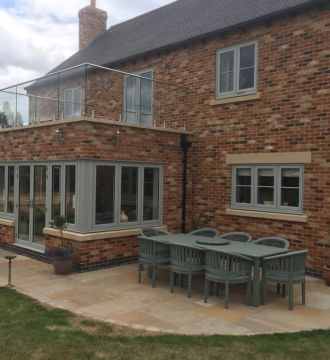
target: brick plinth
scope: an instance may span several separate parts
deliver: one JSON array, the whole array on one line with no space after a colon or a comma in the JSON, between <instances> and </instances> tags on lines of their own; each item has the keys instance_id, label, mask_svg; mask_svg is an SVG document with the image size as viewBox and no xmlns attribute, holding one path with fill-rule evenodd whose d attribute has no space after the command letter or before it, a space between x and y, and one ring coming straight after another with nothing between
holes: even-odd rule
<instances>
[{"instance_id":1,"label":"brick plinth","mask_svg":"<svg viewBox=\"0 0 330 360\"><path fill-rule=\"evenodd\" d=\"M0 242L6 244L13 244L15 241L15 229L13 226L9 226L0 224Z\"/></svg>"}]
</instances>

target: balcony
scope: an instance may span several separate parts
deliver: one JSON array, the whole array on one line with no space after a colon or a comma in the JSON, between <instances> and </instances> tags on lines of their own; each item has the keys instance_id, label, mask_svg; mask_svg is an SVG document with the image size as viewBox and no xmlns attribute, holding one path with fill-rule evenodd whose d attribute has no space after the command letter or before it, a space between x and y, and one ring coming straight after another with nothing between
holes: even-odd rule
<instances>
[{"instance_id":1,"label":"balcony","mask_svg":"<svg viewBox=\"0 0 330 360\"><path fill-rule=\"evenodd\" d=\"M66 120L68 121L81 118L100 119L111 122L119 122L136 126L177 129L186 130L188 108L187 103L191 93L189 89L180 85L178 79L174 82L168 81L168 70L161 68L148 69L134 74L101 66L90 64L83 64L78 66L49 74L43 77L9 87L0 90L0 110L3 114L0 126L4 128L15 128ZM154 75L159 72L158 78Z\"/></svg>"}]
</instances>

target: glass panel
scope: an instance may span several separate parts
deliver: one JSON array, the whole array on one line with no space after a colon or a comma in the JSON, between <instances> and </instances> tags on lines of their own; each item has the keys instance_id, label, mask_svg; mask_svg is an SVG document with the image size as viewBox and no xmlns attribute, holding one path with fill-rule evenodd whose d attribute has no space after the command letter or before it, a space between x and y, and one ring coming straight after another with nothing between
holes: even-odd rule
<instances>
[{"instance_id":1,"label":"glass panel","mask_svg":"<svg viewBox=\"0 0 330 360\"><path fill-rule=\"evenodd\" d=\"M51 216L53 220L56 216L61 216L61 166L57 165L52 167L52 209Z\"/></svg>"},{"instance_id":2,"label":"glass panel","mask_svg":"<svg viewBox=\"0 0 330 360\"><path fill-rule=\"evenodd\" d=\"M299 186L300 180L299 182L300 176L300 172L299 168L295 168L291 169L282 169L282 187L294 187L299 188L300 184Z\"/></svg>"},{"instance_id":3,"label":"glass panel","mask_svg":"<svg viewBox=\"0 0 330 360\"><path fill-rule=\"evenodd\" d=\"M133 76L127 76L126 79L126 85L125 89L126 91L126 95L125 93L126 99L125 120L130 123L135 123L138 121L137 116L137 78Z\"/></svg>"},{"instance_id":4,"label":"glass panel","mask_svg":"<svg viewBox=\"0 0 330 360\"><path fill-rule=\"evenodd\" d=\"M268 186L273 187L274 185L274 169L259 169L258 172L258 186Z\"/></svg>"},{"instance_id":5,"label":"glass panel","mask_svg":"<svg viewBox=\"0 0 330 360\"><path fill-rule=\"evenodd\" d=\"M249 204L251 203L251 187L243 186L237 186L236 189L236 203Z\"/></svg>"},{"instance_id":6,"label":"glass panel","mask_svg":"<svg viewBox=\"0 0 330 360\"><path fill-rule=\"evenodd\" d=\"M281 206L292 207L299 207L299 189L294 189L282 188L281 201Z\"/></svg>"},{"instance_id":7,"label":"glass panel","mask_svg":"<svg viewBox=\"0 0 330 360\"><path fill-rule=\"evenodd\" d=\"M96 166L96 199L95 222L96 225L114 223L114 217L115 195L115 167L111 166Z\"/></svg>"},{"instance_id":8,"label":"glass panel","mask_svg":"<svg viewBox=\"0 0 330 360\"><path fill-rule=\"evenodd\" d=\"M45 226L45 220L46 198L46 166L34 166L34 185L33 214L33 242L42 245L44 244L43 229Z\"/></svg>"},{"instance_id":9,"label":"glass panel","mask_svg":"<svg viewBox=\"0 0 330 360\"><path fill-rule=\"evenodd\" d=\"M4 166L0 166L0 212L4 212L5 210L5 168Z\"/></svg>"},{"instance_id":10,"label":"glass panel","mask_svg":"<svg viewBox=\"0 0 330 360\"><path fill-rule=\"evenodd\" d=\"M30 166L19 166L19 195L18 218L18 239L26 241L29 241L29 235L30 213Z\"/></svg>"},{"instance_id":11,"label":"glass panel","mask_svg":"<svg viewBox=\"0 0 330 360\"><path fill-rule=\"evenodd\" d=\"M74 116L76 117L80 117L81 115L82 104L81 103L82 99L81 98L81 92L82 94L81 88L75 88L74 91Z\"/></svg>"},{"instance_id":12,"label":"glass panel","mask_svg":"<svg viewBox=\"0 0 330 360\"><path fill-rule=\"evenodd\" d=\"M233 91L233 73L231 72L231 73L220 74L220 93L229 92L229 91Z\"/></svg>"},{"instance_id":13,"label":"glass panel","mask_svg":"<svg viewBox=\"0 0 330 360\"><path fill-rule=\"evenodd\" d=\"M128 222L132 222L137 221L138 217L137 213L138 195L138 168L134 167L123 167L121 177L121 208L120 221L123 223Z\"/></svg>"},{"instance_id":14,"label":"glass panel","mask_svg":"<svg viewBox=\"0 0 330 360\"><path fill-rule=\"evenodd\" d=\"M248 46L247 46L240 48L240 69L242 69L255 66L255 45L250 45Z\"/></svg>"},{"instance_id":15,"label":"glass panel","mask_svg":"<svg viewBox=\"0 0 330 360\"><path fill-rule=\"evenodd\" d=\"M14 183L15 175L14 177L15 171L15 170L14 166L8 166L8 181L7 200L7 213L14 213Z\"/></svg>"},{"instance_id":16,"label":"glass panel","mask_svg":"<svg viewBox=\"0 0 330 360\"><path fill-rule=\"evenodd\" d=\"M64 117L67 118L73 117L74 111L74 96L73 89L69 89L64 92Z\"/></svg>"},{"instance_id":17,"label":"glass panel","mask_svg":"<svg viewBox=\"0 0 330 360\"><path fill-rule=\"evenodd\" d=\"M232 72L234 68L234 52L233 50L228 52L220 54L220 73Z\"/></svg>"},{"instance_id":18,"label":"glass panel","mask_svg":"<svg viewBox=\"0 0 330 360\"><path fill-rule=\"evenodd\" d=\"M67 222L71 224L75 224L75 220L76 198L76 169L75 165L68 165L64 168L66 168L65 177L65 217Z\"/></svg>"},{"instance_id":19,"label":"glass panel","mask_svg":"<svg viewBox=\"0 0 330 360\"><path fill-rule=\"evenodd\" d=\"M159 220L159 168L145 168L144 173L144 192L143 215L143 221L154 220Z\"/></svg>"},{"instance_id":20,"label":"glass panel","mask_svg":"<svg viewBox=\"0 0 330 360\"><path fill-rule=\"evenodd\" d=\"M151 117L145 117L142 119L142 114L150 115L152 111L152 81L144 80L146 79L141 79L140 82L140 96L141 120L141 124L144 119L143 124L149 124L145 121L149 119L151 126ZM145 72L147 73L143 73L140 75L151 79L152 79L152 72Z\"/></svg>"},{"instance_id":21,"label":"glass panel","mask_svg":"<svg viewBox=\"0 0 330 360\"><path fill-rule=\"evenodd\" d=\"M239 89L241 90L245 89L254 88L255 69L253 68L248 68L250 69L245 69L240 71L240 78Z\"/></svg>"},{"instance_id":22,"label":"glass panel","mask_svg":"<svg viewBox=\"0 0 330 360\"><path fill-rule=\"evenodd\" d=\"M236 170L236 185L251 185L251 176L252 172L250 168L241 168Z\"/></svg>"},{"instance_id":23,"label":"glass panel","mask_svg":"<svg viewBox=\"0 0 330 360\"><path fill-rule=\"evenodd\" d=\"M274 188L268 187L259 187L258 190L258 198L257 200L258 204L265 205L274 205Z\"/></svg>"}]
</instances>

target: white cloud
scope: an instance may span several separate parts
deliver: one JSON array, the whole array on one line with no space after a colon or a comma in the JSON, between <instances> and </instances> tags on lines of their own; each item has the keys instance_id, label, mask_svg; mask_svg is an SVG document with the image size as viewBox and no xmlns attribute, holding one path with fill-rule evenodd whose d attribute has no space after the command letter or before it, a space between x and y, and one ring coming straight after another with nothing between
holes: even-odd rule
<instances>
[{"instance_id":1,"label":"white cloud","mask_svg":"<svg viewBox=\"0 0 330 360\"><path fill-rule=\"evenodd\" d=\"M13 0L16 6L8 8L0 3L0 89L42 75L77 51L78 43L78 19L77 14L80 8L87 6L90 0L55 0L51 1L39 0ZM169 3L174 0L97 0L97 6L107 11L109 16L108 25L112 25Z\"/></svg>"}]
</instances>

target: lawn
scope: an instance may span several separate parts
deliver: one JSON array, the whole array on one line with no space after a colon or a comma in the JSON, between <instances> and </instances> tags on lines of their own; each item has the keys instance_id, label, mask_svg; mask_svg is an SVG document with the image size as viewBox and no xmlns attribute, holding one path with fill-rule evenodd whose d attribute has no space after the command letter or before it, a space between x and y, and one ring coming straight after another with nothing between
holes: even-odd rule
<instances>
[{"instance_id":1,"label":"lawn","mask_svg":"<svg viewBox=\"0 0 330 360\"><path fill-rule=\"evenodd\" d=\"M124 328L119 328L100 322L87 320L76 316L66 311L45 307L28 297L6 288L0 288L0 356L1 360L68 359L139 359L143 360L174 359L214 359L218 360L235 359L265 359L269 360L278 359L330 359L330 331L316 331L302 333L245 337L221 336L190 336L156 335Z\"/></svg>"}]
</instances>

